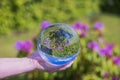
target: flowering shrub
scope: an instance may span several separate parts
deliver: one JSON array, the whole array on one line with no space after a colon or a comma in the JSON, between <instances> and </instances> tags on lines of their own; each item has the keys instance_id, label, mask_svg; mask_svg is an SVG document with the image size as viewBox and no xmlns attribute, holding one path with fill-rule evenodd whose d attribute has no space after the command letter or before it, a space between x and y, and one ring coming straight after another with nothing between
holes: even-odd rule
<instances>
[{"instance_id":1,"label":"flowering shrub","mask_svg":"<svg viewBox=\"0 0 120 80\"><path fill-rule=\"evenodd\" d=\"M89 28L88 25L80 23L81 22L76 22L75 25L74 23L72 27L79 33L80 37L86 37L87 33L89 32Z\"/></svg>"},{"instance_id":2,"label":"flowering shrub","mask_svg":"<svg viewBox=\"0 0 120 80\"><path fill-rule=\"evenodd\" d=\"M40 79L59 80L119 80L120 72L119 74L120 68L119 70L120 62L120 56L116 55L119 54L114 50L116 49L116 45L112 43L109 43L104 40L104 31L105 27L103 23L101 22L95 22L93 28L91 28L86 24L82 23L78 21L73 24L70 26L78 32L80 39L81 46L81 50L79 55L77 59L74 63L69 69L63 71L52 73L54 74L45 73L47 72L34 71L32 75L32 78L28 78L30 77L28 76L32 74L28 74L27 75L28 79L31 80L36 79L36 80ZM19 52L20 55L23 52L28 54L32 51L33 47L33 46L32 42L28 41L22 42L24 41L17 41L15 45L16 48ZM41 23L41 30L45 29L50 23L49 21L45 21ZM36 50L36 45L37 37L34 37L33 39L34 47L35 47L34 49ZM94 35L89 34L92 32L95 31L99 33L96 35L98 36ZM92 36L97 36L94 38L90 37ZM28 55L23 55L26 56Z\"/></svg>"},{"instance_id":3,"label":"flowering shrub","mask_svg":"<svg viewBox=\"0 0 120 80\"><path fill-rule=\"evenodd\" d=\"M21 56L22 57L22 56L26 56L31 53L33 49L33 43L30 40L22 41L20 40L15 43L15 47L19 51L19 56L18 57L20 57ZM23 55L21 56L21 55Z\"/></svg>"}]
</instances>

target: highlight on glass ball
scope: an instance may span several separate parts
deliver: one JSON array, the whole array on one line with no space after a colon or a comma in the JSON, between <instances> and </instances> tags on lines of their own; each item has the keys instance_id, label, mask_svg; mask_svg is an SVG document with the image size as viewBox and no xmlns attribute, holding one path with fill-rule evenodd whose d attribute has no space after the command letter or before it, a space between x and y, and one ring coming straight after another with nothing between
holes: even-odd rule
<instances>
[{"instance_id":1,"label":"highlight on glass ball","mask_svg":"<svg viewBox=\"0 0 120 80\"><path fill-rule=\"evenodd\" d=\"M48 27L41 31L41 33L38 39L38 43L37 45L40 56L49 63L56 65L63 65L67 64L72 61L75 60L75 59L80 51L80 42L79 37L76 31L68 25L63 23L57 23L53 24L48 26Z\"/></svg>"}]
</instances>

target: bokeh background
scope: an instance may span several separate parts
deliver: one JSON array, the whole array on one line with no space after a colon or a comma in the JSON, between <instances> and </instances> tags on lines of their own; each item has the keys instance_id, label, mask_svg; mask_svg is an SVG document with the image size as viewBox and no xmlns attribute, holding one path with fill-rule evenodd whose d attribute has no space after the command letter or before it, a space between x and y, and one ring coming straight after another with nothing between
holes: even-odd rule
<instances>
[{"instance_id":1,"label":"bokeh background","mask_svg":"<svg viewBox=\"0 0 120 80\"><path fill-rule=\"evenodd\" d=\"M73 27L76 26L82 25L86 25L90 28L89 29L85 35L81 35L83 31L78 31L81 41L81 47L82 49L80 54L78 58L70 68L64 71L57 72L50 74L46 72L35 71L28 73L26 73L19 75L6 78L2 80L119 80L120 76L120 56L120 24L120 0L0 0L0 58L7 57L23 57L28 56L33 52L36 50L36 41L38 36L40 32L46 24L51 23L61 22L66 23ZM95 42L105 47L108 43L113 45L111 51L112 55L107 55L107 52L104 52L105 55L100 55L103 54L95 51L93 46L91 47L87 45L91 43L89 42ZM31 44L34 44L34 49L33 49L27 52L18 50L16 50L15 45L17 41L21 41L25 42L25 41ZM97 22L100 23L103 28L94 29ZM102 42L98 42L101 40L102 38Z\"/></svg>"}]
</instances>

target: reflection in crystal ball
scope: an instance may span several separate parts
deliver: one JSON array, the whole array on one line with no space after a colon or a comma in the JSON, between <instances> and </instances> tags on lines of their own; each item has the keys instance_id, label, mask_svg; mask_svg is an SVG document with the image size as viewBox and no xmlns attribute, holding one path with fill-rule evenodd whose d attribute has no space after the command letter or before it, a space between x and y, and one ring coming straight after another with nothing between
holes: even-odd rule
<instances>
[{"instance_id":1,"label":"reflection in crystal ball","mask_svg":"<svg viewBox=\"0 0 120 80\"><path fill-rule=\"evenodd\" d=\"M56 60L57 62L58 57L59 59L63 59L64 61L64 59L79 53L80 45L79 37L75 30L74 30L69 26L67 24L61 23L56 23L54 24L53 24L48 27L42 31L39 37L38 42L38 49L41 53L44 58L49 58L52 57L57 58ZM49 57L44 57L47 56ZM46 59L48 60L50 59Z\"/></svg>"}]
</instances>

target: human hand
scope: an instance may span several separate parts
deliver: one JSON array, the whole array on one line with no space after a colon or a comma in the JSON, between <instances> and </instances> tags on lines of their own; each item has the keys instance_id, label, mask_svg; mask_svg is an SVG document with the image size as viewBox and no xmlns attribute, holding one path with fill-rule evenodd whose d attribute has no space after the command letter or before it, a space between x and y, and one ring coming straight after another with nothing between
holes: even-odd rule
<instances>
[{"instance_id":1,"label":"human hand","mask_svg":"<svg viewBox=\"0 0 120 80\"><path fill-rule=\"evenodd\" d=\"M67 69L68 68L72 65L73 61L65 65L59 66L54 65L49 63L41 58L41 56L40 56L38 51L34 52L30 57L31 59L36 60L38 61L35 63L37 69L49 72L52 73L50 72L55 72Z\"/></svg>"}]
</instances>

